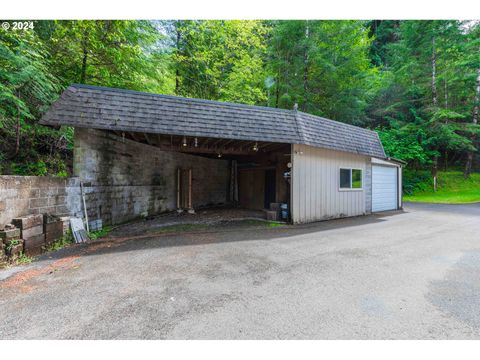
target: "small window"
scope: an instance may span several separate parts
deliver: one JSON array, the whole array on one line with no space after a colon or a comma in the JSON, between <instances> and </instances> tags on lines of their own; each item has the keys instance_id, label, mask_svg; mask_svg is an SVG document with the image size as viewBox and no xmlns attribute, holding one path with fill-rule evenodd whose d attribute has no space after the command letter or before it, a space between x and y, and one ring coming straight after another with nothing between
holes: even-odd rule
<instances>
[{"instance_id":1,"label":"small window","mask_svg":"<svg viewBox=\"0 0 480 360\"><path fill-rule=\"evenodd\" d=\"M361 189L362 187L362 170L358 169L352 169L352 188L357 189Z\"/></svg>"},{"instance_id":2,"label":"small window","mask_svg":"<svg viewBox=\"0 0 480 360\"><path fill-rule=\"evenodd\" d=\"M340 171L340 189L362 189L362 170L360 169L353 169L341 168Z\"/></svg>"},{"instance_id":3,"label":"small window","mask_svg":"<svg viewBox=\"0 0 480 360\"><path fill-rule=\"evenodd\" d=\"M340 188L350 188L351 178L351 169L340 169Z\"/></svg>"}]
</instances>

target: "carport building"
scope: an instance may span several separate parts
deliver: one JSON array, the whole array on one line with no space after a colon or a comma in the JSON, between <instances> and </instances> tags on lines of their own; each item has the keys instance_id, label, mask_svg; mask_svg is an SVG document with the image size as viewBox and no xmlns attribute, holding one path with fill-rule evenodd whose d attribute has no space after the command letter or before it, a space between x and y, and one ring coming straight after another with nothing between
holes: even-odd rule
<instances>
[{"instance_id":1,"label":"carport building","mask_svg":"<svg viewBox=\"0 0 480 360\"><path fill-rule=\"evenodd\" d=\"M74 174L84 183L89 218L102 218L105 223L119 223L140 216L178 209L191 209L219 205L231 205L254 209L268 209L274 204L287 204L292 222L297 223L368 214L372 212L397 209L402 206L401 199L402 163L387 158L377 132L293 110L288 110L162 95L86 85L71 85L40 120L43 125L74 127Z\"/></svg>"}]
</instances>

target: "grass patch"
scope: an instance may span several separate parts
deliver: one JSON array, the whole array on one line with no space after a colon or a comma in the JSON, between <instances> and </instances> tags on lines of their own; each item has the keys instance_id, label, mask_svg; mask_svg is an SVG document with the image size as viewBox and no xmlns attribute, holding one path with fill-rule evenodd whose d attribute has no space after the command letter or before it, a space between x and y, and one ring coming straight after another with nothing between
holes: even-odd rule
<instances>
[{"instance_id":1,"label":"grass patch","mask_svg":"<svg viewBox=\"0 0 480 360\"><path fill-rule=\"evenodd\" d=\"M102 230L94 231L90 232L89 235L90 240L96 240L106 236L111 232L113 228L110 226L106 226L101 229Z\"/></svg>"},{"instance_id":2,"label":"grass patch","mask_svg":"<svg viewBox=\"0 0 480 360\"><path fill-rule=\"evenodd\" d=\"M265 221L250 219L245 220L231 221L223 221L216 224L178 224L165 226L151 231L153 233L167 233L184 232L204 230L217 228L222 227L222 228L236 226L249 226L253 227L253 226L269 228L274 228L284 226L287 224L278 222L270 221Z\"/></svg>"},{"instance_id":3,"label":"grass patch","mask_svg":"<svg viewBox=\"0 0 480 360\"><path fill-rule=\"evenodd\" d=\"M173 225L170 225L155 229L150 232L157 233L184 232L202 230L208 229L212 225L204 224L177 224Z\"/></svg>"},{"instance_id":4,"label":"grass patch","mask_svg":"<svg viewBox=\"0 0 480 360\"><path fill-rule=\"evenodd\" d=\"M469 179L464 179L462 171L450 171L448 172L439 172L438 177L438 188L437 192L433 192L433 186L431 177L423 181L412 193L413 194L404 195L403 200L413 202L443 203L446 204L460 204L480 202L480 173L472 173Z\"/></svg>"},{"instance_id":5,"label":"grass patch","mask_svg":"<svg viewBox=\"0 0 480 360\"><path fill-rule=\"evenodd\" d=\"M281 227L287 225L284 223L273 221L266 221L250 219L248 220L244 220L238 221L239 225L254 226L258 226L270 228Z\"/></svg>"},{"instance_id":6,"label":"grass patch","mask_svg":"<svg viewBox=\"0 0 480 360\"><path fill-rule=\"evenodd\" d=\"M74 240L72 235L71 230L68 230L66 234L63 237L47 246L46 250L49 251L57 251L69 246L73 244Z\"/></svg>"},{"instance_id":7,"label":"grass patch","mask_svg":"<svg viewBox=\"0 0 480 360\"><path fill-rule=\"evenodd\" d=\"M33 261L33 257L30 257L26 255L22 252L16 260L15 258L15 264L18 265L27 264L32 262Z\"/></svg>"},{"instance_id":8,"label":"grass patch","mask_svg":"<svg viewBox=\"0 0 480 360\"><path fill-rule=\"evenodd\" d=\"M11 239L6 247L7 252L10 252L15 246L19 244L19 240L15 239L12 240Z\"/></svg>"}]
</instances>

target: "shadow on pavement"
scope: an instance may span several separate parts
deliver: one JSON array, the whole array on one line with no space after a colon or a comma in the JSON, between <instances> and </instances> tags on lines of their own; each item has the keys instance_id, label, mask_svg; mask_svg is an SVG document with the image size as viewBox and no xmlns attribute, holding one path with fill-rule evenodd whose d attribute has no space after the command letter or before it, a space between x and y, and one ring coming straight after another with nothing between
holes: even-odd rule
<instances>
[{"instance_id":1,"label":"shadow on pavement","mask_svg":"<svg viewBox=\"0 0 480 360\"><path fill-rule=\"evenodd\" d=\"M405 211L390 211L371 215L331 220L299 225L286 225L278 227L254 226L245 225L237 226L232 224L219 226L213 225L201 231L193 231L166 233L148 233L143 235L125 236L113 236L85 244L79 244L55 252L43 254L37 261L56 259L60 259L67 256L79 256L98 255L117 252L128 252L150 248L162 248L247 241L268 241L276 239L323 232L343 228L348 228L388 221L383 218L403 214ZM134 223L123 226L136 226ZM120 232L117 228L116 235Z\"/></svg>"}]
</instances>

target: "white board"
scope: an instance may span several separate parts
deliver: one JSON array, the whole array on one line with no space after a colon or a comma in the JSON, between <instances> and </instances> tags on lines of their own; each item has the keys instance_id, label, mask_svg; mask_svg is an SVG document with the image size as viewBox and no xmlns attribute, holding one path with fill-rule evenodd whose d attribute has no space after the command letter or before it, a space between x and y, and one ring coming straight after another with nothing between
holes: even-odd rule
<instances>
[{"instance_id":1,"label":"white board","mask_svg":"<svg viewBox=\"0 0 480 360\"><path fill-rule=\"evenodd\" d=\"M83 220L80 218L79 218L74 217L70 218L70 225L72 233L73 236L76 243L84 242L88 240L88 238L84 225Z\"/></svg>"}]
</instances>

